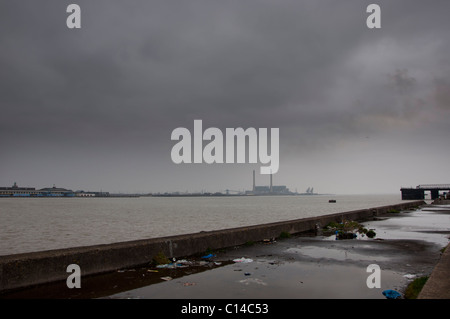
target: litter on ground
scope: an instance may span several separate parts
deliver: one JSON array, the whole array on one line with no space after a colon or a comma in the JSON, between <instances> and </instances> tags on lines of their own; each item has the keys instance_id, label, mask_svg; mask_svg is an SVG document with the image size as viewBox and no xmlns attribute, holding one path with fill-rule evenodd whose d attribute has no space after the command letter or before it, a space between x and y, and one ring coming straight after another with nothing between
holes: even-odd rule
<instances>
[{"instance_id":1,"label":"litter on ground","mask_svg":"<svg viewBox=\"0 0 450 319\"><path fill-rule=\"evenodd\" d=\"M249 279L240 280L239 282L243 284L248 285L251 283L254 283L260 285L267 286L267 283L266 283L260 279L256 278L247 278Z\"/></svg>"},{"instance_id":2,"label":"litter on ground","mask_svg":"<svg viewBox=\"0 0 450 319\"><path fill-rule=\"evenodd\" d=\"M234 262L239 263L248 263L253 262L253 260L249 258L247 258L241 257L243 258L238 258L233 260Z\"/></svg>"},{"instance_id":3,"label":"litter on ground","mask_svg":"<svg viewBox=\"0 0 450 319\"><path fill-rule=\"evenodd\" d=\"M399 299L401 296L402 295L398 292L394 290L385 290L381 293L388 299Z\"/></svg>"},{"instance_id":4,"label":"litter on ground","mask_svg":"<svg viewBox=\"0 0 450 319\"><path fill-rule=\"evenodd\" d=\"M184 281L183 286L187 287L188 286L194 286L198 283L192 282L185 282Z\"/></svg>"},{"instance_id":5,"label":"litter on ground","mask_svg":"<svg viewBox=\"0 0 450 319\"><path fill-rule=\"evenodd\" d=\"M161 277L162 280L169 281L173 279L172 277L168 276L164 277Z\"/></svg>"}]
</instances>

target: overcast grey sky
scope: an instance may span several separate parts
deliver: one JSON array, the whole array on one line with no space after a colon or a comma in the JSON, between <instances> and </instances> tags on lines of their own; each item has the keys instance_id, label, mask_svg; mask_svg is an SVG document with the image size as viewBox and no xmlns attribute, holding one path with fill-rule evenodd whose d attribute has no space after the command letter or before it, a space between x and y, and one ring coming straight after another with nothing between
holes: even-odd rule
<instances>
[{"instance_id":1,"label":"overcast grey sky","mask_svg":"<svg viewBox=\"0 0 450 319\"><path fill-rule=\"evenodd\" d=\"M193 119L202 119L204 127L280 128L280 168L273 183L302 191L311 186L319 193L399 193L400 186L415 186L422 183L449 183L450 131L450 2L446 0L419 1L301 0L166 0L27 1L0 0L0 186L8 186L17 181L20 186L45 187L53 185L74 189L117 192L214 191L251 189L253 168L259 170L260 164L174 164L171 159L171 132L178 127L193 129ZM71 2L81 6L81 29L68 29L66 8ZM366 8L372 2L381 6L381 29L368 29ZM268 184L269 176L257 175L257 184Z\"/></svg>"}]
</instances>

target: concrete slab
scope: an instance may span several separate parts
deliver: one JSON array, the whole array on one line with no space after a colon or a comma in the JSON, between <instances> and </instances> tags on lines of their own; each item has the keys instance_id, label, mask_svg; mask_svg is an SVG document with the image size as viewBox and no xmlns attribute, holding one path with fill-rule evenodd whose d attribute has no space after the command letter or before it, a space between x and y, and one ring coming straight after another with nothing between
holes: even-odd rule
<instances>
[{"instance_id":1,"label":"concrete slab","mask_svg":"<svg viewBox=\"0 0 450 319\"><path fill-rule=\"evenodd\" d=\"M448 245L445 250L440 259L419 295L417 299L450 299L450 245Z\"/></svg>"}]
</instances>

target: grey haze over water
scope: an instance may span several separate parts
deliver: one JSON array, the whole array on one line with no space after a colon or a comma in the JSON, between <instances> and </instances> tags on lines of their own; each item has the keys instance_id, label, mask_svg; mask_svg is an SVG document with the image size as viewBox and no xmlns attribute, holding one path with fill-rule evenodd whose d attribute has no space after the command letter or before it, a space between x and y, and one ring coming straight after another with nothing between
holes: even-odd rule
<instances>
[{"instance_id":1,"label":"grey haze over water","mask_svg":"<svg viewBox=\"0 0 450 319\"><path fill-rule=\"evenodd\" d=\"M54 198L36 199L0 198L0 255L3 255L118 242L223 229L311 217L353 210L389 205L401 202L399 195L343 195L330 197L331 196L264 196L168 198L162 197L118 198ZM337 203L328 203L329 198L337 199Z\"/></svg>"},{"instance_id":2,"label":"grey haze over water","mask_svg":"<svg viewBox=\"0 0 450 319\"><path fill-rule=\"evenodd\" d=\"M80 0L82 29L70 31L66 26L66 8L72 1L50 0L0 0L0 186L20 185L40 188L55 185L64 188L114 192L221 191L228 189L251 189L252 170L261 166L246 164L173 164L170 157L172 130L178 127L192 128L194 119L201 119L205 127L280 128L280 170L274 177L274 184L304 191L309 186L322 193L399 193L399 187L430 183L448 183L450 87L450 2L446 0L418 1L300 0L129 0ZM371 30L366 27L366 8L372 2L381 6L381 29ZM257 184L269 184L266 176L257 176Z\"/></svg>"}]
</instances>

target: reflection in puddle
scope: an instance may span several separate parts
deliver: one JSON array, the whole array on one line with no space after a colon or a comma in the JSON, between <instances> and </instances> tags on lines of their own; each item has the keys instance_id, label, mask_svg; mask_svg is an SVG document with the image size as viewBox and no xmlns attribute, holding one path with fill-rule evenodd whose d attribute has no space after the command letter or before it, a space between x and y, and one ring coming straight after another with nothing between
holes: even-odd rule
<instances>
[{"instance_id":1,"label":"reflection in puddle","mask_svg":"<svg viewBox=\"0 0 450 319\"><path fill-rule=\"evenodd\" d=\"M380 256L368 256L360 254L346 250L337 249L336 247L330 248L326 248L314 246L305 246L301 247L297 247L289 248L285 252L292 253L299 253L306 256L313 258L318 258L333 259L341 261L350 260L357 260L380 261L384 261L389 260L389 258Z\"/></svg>"},{"instance_id":2,"label":"reflection in puddle","mask_svg":"<svg viewBox=\"0 0 450 319\"><path fill-rule=\"evenodd\" d=\"M421 210L411 213L407 213L395 219L395 217L380 221L374 221L363 223L366 228L376 228L376 238L387 239L402 239L421 240L437 244L443 247L447 245L449 241L448 235L450 234L450 219L448 214Z\"/></svg>"}]
</instances>

